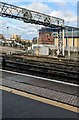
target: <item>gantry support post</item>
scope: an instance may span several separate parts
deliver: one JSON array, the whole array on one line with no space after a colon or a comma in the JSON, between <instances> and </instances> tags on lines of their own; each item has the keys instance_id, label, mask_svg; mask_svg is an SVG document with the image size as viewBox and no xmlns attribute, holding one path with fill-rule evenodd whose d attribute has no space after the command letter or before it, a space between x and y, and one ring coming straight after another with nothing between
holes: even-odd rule
<instances>
[{"instance_id":1,"label":"gantry support post","mask_svg":"<svg viewBox=\"0 0 79 120\"><path fill-rule=\"evenodd\" d=\"M63 56L65 55L64 50L64 28L63 30L63 51L62 49L63 53L62 52Z\"/></svg>"},{"instance_id":2,"label":"gantry support post","mask_svg":"<svg viewBox=\"0 0 79 120\"><path fill-rule=\"evenodd\" d=\"M73 36L73 28L72 30L72 47L74 47L74 43Z\"/></svg>"},{"instance_id":3,"label":"gantry support post","mask_svg":"<svg viewBox=\"0 0 79 120\"><path fill-rule=\"evenodd\" d=\"M60 56L64 56L64 28L59 28L58 31L58 48L57 55Z\"/></svg>"}]
</instances>

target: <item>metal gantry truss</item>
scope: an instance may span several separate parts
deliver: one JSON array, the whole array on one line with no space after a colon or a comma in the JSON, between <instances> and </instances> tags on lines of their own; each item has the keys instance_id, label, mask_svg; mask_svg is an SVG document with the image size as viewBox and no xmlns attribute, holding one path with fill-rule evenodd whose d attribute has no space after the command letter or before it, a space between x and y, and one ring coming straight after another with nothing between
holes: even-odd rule
<instances>
[{"instance_id":1,"label":"metal gantry truss","mask_svg":"<svg viewBox=\"0 0 79 120\"><path fill-rule=\"evenodd\" d=\"M24 23L28 23L42 25L53 28L56 27L58 28L58 54L62 54L63 37L63 35L64 31L63 33L64 27L64 19L59 18L50 16L39 12L37 12L23 8L19 7L9 4L1 2L0 3L0 16L5 17L17 19L26 22Z\"/></svg>"}]
</instances>

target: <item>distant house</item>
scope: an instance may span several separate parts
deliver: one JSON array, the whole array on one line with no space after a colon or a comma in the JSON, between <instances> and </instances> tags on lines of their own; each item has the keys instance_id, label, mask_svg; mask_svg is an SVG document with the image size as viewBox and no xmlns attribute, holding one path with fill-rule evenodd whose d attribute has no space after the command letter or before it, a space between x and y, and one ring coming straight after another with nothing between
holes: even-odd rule
<instances>
[{"instance_id":1,"label":"distant house","mask_svg":"<svg viewBox=\"0 0 79 120\"><path fill-rule=\"evenodd\" d=\"M0 34L0 39L4 39L5 38L3 34Z\"/></svg>"},{"instance_id":2,"label":"distant house","mask_svg":"<svg viewBox=\"0 0 79 120\"><path fill-rule=\"evenodd\" d=\"M21 40L21 35L13 34L11 38L17 40Z\"/></svg>"}]
</instances>

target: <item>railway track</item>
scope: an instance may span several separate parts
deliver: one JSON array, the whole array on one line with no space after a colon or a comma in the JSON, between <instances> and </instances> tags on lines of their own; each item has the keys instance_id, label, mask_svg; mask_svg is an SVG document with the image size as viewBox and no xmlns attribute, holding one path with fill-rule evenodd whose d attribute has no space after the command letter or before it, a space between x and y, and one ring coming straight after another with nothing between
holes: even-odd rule
<instances>
[{"instance_id":1,"label":"railway track","mask_svg":"<svg viewBox=\"0 0 79 120\"><path fill-rule=\"evenodd\" d=\"M15 58L19 59L17 58L22 59L26 59L40 61L50 63L54 62L58 62L62 64L65 63L69 64L67 63L74 65L73 63L75 63L73 62L77 63L78 66L79 64L79 59L76 60L74 59L63 58L59 57L60 58L48 57L49 56L45 57L47 56L42 56L30 55L24 54L26 55L21 54L23 55L19 55L15 54L17 55L13 55L13 58Z\"/></svg>"},{"instance_id":2,"label":"railway track","mask_svg":"<svg viewBox=\"0 0 79 120\"><path fill-rule=\"evenodd\" d=\"M31 56L25 55L27 56L23 56L15 55L17 56L13 55L15 56L8 56L7 59L12 60L18 62L24 63L29 62L31 64L35 63L40 66L41 64L44 65L53 66L51 65L57 64L58 66L62 66L60 65L67 67L68 66L72 68L72 67L77 68L79 68L79 61L75 60L64 59L60 58L62 59L54 58L47 57L49 58L45 57L40 57L38 56L34 57L36 56Z\"/></svg>"},{"instance_id":3,"label":"railway track","mask_svg":"<svg viewBox=\"0 0 79 120\"><path fill-rule=\"evenodd\" d=\"M21 58L17 57L11 58L13 57L6 57L5 62L5 69L7 69L17 71L31 74L38 75L44 77L51 78L55 79L69 82L74 83L78 83L79 85L78 77L79 79L79 74L78 76L79 70L79 65L75 62L71 62L67 61L69 62L62 61L62 62L57 60L56 62L55 60L52 62L50 62L46 61L48 62L40 61L42 62L33 60L25 59L25 60Z\"/></svg>"}]
</instances>

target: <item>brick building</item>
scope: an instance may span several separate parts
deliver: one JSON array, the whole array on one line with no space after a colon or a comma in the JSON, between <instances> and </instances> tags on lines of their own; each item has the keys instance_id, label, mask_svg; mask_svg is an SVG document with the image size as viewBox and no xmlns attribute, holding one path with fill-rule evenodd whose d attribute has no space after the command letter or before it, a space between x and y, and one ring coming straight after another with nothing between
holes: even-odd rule
<instances>
[{"instance_id":1,"label":"brick building","mask_svg":"<svg viewBox=\"0 0 79 120\"><path fill-rule=\"evenodd\" d=\"M54 44L54 38L52 34L52 32L50 28L41 28L39 31L39 36L38 43L41 44Z\"/></svg>"},{"instance_id":2,"label":"brick building","mask_svg":"<svg viewBox=\"0 0 79 120\"><path fill-rule=\"evenodd\" d=\"M58 49L58 34L56 29L52 28L53 29L49 28L41 28L39 31L39 36L38 43L41 44L53 45L57 46ZM78 29L77 31L75 27L72 35L72 30L71 29L67 32L65 29L64 38L64 47L66 48L69 47L67 48L71 47L69 48L79 50L79 32Z\"/></svg>"}]
</instances>

